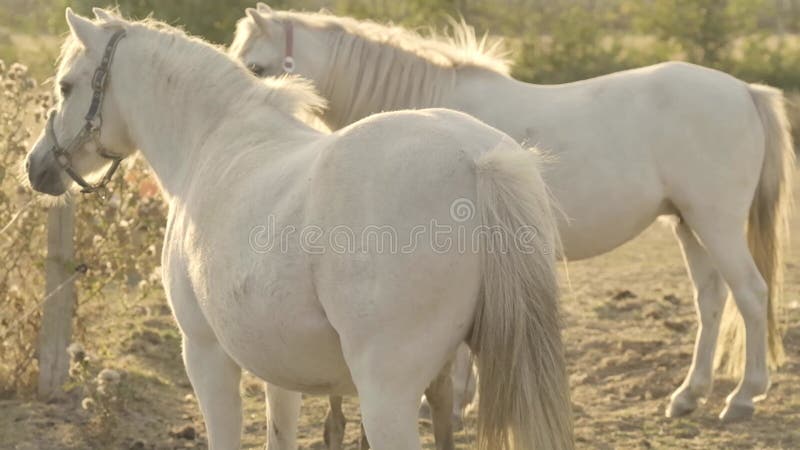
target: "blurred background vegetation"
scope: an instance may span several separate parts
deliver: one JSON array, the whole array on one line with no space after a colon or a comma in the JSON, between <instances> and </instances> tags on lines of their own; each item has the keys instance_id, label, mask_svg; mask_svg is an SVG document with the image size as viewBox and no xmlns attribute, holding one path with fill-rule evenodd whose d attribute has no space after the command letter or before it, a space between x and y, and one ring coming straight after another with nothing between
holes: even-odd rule
<instances>
[{"instance_id":1,"label":"blurred background vegetation","mask_svg":"<svg viewBox=\"0 0 800 450\"><path fill-rule=\"evenodd\" d=\"M334 13L397 23L418 28L445 26L448 17L462 16L480 31L506 37L513 54L515 76L526 81L545 83L565 82L671 59L684 60L720 69L751 82L762 82L788 89L800 89L800 0L403 0L272 0L269 5L281 9L328 9ZM36 76L50 75L60 35L66 30L62 11L68 5L87 15L92 6L117 6L128 17L141 18L149 14L220 44L229 43L236 20L242 17L244 8L255 5L251 0L119 0L115 3L99 0L0 0L0 59L25 62Z\"/></svg>"}]
</instances>

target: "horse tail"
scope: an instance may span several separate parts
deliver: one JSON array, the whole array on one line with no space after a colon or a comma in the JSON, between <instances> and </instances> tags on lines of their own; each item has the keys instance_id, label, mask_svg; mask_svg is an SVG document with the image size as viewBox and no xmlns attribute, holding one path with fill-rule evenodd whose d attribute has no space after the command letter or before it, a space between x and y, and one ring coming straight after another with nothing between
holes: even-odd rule
<instances>
[{"instance_id":1,"label":"horse tail","mask_svg":"<svg viewBox=\"0 0 800 450\"><path fill-rule=\"evenodd\" d=\"M559 293L554 254L559 240L549 195L540 174L537 153L523 149L508 137L477 161L477 211L483 226L480 235L482 267L482 298L476 313L470 344L477 360L479 397L477 450L572 449L574 445L569 393L559 315Z\"/></svg>"},{"instance_id":2,"label":"horse tail","mask_svg":"<svg viewBox=\"0 0 800 450\"><path fill-rule=\"evenodd\" d=\"M768 342L770 367L777 368L785 362L780 326L782 310L781 306L783 277L783 253L789 237L789 221L792 199L792 180L795 158L789 120L786 113L784 96L780 90L767 86L750 84L749 91L758 112L765 135L765 153L759 180L751 206L748 221L748 243L756 264L768 287ZM740 375L744 365L745 345L744 323L731 298L728 298L721 322L721 331L716 362L717 368L730 375Z\"/></svg>"}]
</instances>

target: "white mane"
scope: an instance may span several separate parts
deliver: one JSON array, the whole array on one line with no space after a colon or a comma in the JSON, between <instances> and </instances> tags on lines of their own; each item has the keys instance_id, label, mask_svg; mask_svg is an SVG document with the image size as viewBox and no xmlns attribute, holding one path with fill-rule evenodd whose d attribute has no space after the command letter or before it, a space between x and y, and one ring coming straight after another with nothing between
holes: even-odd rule
<instances>
[{"instance_id":1,"label":"white mane","mask_svg":"<svg viewBox=\"0 0 800 450\"><path fill-rule=\"evenodd\" d=\"M508 75L510 69L502 39L477 38L474 28L463 22L451 21L452 34L435 34L428 38L402 27L335 16L322 12L318 13L275 11L273 15L278 21L290 21L311 30L329 33L330 65L324 80L317 80L317 86L333 107L326 112L325 120L329 125L338 128L370 114L386 110L413 109L438 105L441 98L452 88L458 69L475 68ZM248 17L239 21L237 36L261 35L261 29Z\"/></svg>"},{"instance_id":2,"label":"white mane","mask_svg":"<svg viewBox=\"0 0 800 450\"><path fill-rule=\"evenodd\" d=\"M113 29L125 27L130 35L140 32L146 32L156 37L150 41L153 64L181 68L182 76L193 77L199 86L213 86L217 89L224 89L228 91L219 93L223 98L236 99L237 107L241 107L241 102L268 105L290 115L297 116L319 113L325 106L325 100L319 96L309 82L295 77L268 78L261 81L254 77L237 61L232 60L219 48L197 37L189 36L182 30L152 19L134 22L110 21L98 21L99 25L105 28ZM57 77L62 76L64 68L70 66L69 62L83 50L83 44L71 34L63 44L59 58L60 62ZM202 70L188 71L184 68L197 67L198 59L203 61ZM172 48L181 45L179 50ZM175 39L179 36L184 39Z\"/></svg>"},{"instance_id":3,"label":"white mane","mask_svg":"<svg viewBox=\"0 0 800 450\"><path fill-rule=\"evenodd\" d=\"M434 31L427 37L409 29L391 24L383 24L367 20L359 20L349 17L336 16L323 11L315 13L287 11L275 11L276 18L284 20L288 19L315 28L319 28L346 33L355 38L379 45L381 51L387 51L386 46L403 51L393 56L402 56L422 59L433 65L449 68L472 66L508 74L510 67L502 38L490 39L487 34L478 40L474 28L462 21L451 20L452 33L438 33Z\"/></svg>"}]
</instances>

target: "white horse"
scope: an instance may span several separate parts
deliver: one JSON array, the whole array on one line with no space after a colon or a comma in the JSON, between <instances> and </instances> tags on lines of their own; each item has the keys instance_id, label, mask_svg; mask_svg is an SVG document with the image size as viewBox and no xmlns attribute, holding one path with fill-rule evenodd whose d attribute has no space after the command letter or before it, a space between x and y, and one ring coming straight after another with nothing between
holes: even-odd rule
<instances>
[{"instance_id":1,"label":"white horse","mask_svg":"<svg viewBox=\"0 0 800 450\"><path fill-rule=\"evenodd\" d=\"M791 192L794 154L781 92L772 88L746 83L718 71L683 63L666 63L563 85L543 86L524 83L509 77L507 63L482 50L487 41L477 39L469 27L458 30L461 44L424 38L403 29L322 14L274 11L262 4L240 21L230 52L258 74L280 74L288 57L293 71L313 81L330 104L322 117L334 130L378 111L428 107L446 107L466 112L524 142L534 142L558 160L543 176L568 217L558 223L567 260L597 256L628 242L662 214L677 217L675 229L694 287L700 325L691 366L683 384L673 393L666 415L679 416L692 412L711 390L716 346L721 323L724 331L719 350L727 350L728 370L744 372L719 417L727 421L751 417L755 401L765 397L769 385L768 362L777 367L784 357L779 328L782 257ZM721 317L729 289L734 300Z\"/></svg>"},{"instance_id":2,"label":"white horse","mask_svg":"<svg viewBox=\"0 0 800 450\"><path fill-rule=\"evenodd\" d=\"M92 185L93 173L141 149L170 204L163 259L165 289L183 337L184 361L207 426L211 449L230 450L240 446L242 416L239 386L242 367L265 380L279 392L300 391L315 394L359 395L367 437L378 449L420 449L416 418L420 394L462 341L469 339L480 371L479 449L572 449L569 396L559 327L557 279L553 252L558 242L556 225L536 157L507 136L462 113L440 110L379 114L332 134L317 131L296 118L296 113L318 106L320 101L306 84L289 79L264 83L212 45L158 22L92 21L66 11L71 34L64 46L56 78L58 104L26 160L28 177L35 190L53 195L64 194L74 181L92 191L111 177ZM374 227L398 237L394 244L382 249L370 233ZM289 449L297 444L270 440L269 449Z\"/></svg>"}]
</instances>

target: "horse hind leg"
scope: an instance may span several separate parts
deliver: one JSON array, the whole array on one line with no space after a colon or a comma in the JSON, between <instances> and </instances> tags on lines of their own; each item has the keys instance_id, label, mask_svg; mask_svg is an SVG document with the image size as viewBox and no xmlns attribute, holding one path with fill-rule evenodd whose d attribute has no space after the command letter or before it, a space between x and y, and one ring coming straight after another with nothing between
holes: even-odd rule
<instances>
[{"instance_id":1,"label":"horse hind leg","mask_svg":"<svg viewBox=\"0 0 800 450\"><path fill-rule=\"evenodd\" d=\"M452 413L453 409L453 386L451 374L451 364L447 363L426 390L425 395L428 400L430 405L436 448L438 450L454 450L453 427Z\"/></svg>"},{"instance_id":2,"label":"horse hind leg","mask_svg":"<svg viewBox=\"0 0 800 450\"><path fill-rule=\"evenodd\" d=\"M346 422L347 422L342 410L342 396L329 396L329 402L330 406L326 418L324 428L324 442L329 450L339 450L343 449L343 445Z\"/></svg>"},{"instance_id":3,"label":"horse hind leg","mask_svg":"<svg viewBox=\"0 0 800 450\"><path fill-rule=\"evenodd\" d=\"M471 351L466 343L460 343L451 364L452 404L452 418L454 431L460 431L463 427L463 420L464 416L473 404L476 396L477 384L477 372L473 363ZM432 420L430 405L427 397L423 397L420 409L419 418L425 420Z\"/></svg>"},{"instance_id":4,"label":"horse hind leg","mask_svg":"<svg viewBox=\"0 0 800 450\"><path fill-rule=\"evenodd\" d=\"M735 421L751 417L754 410L754 402L764 398L769 386L769 378L767 362L767 329L768 287L757 267L748 246L742 225L730 225L738 222L718 218L712 222L690 223L730 288L735 303L744 320L745 328L745 359L743 376L732 394L727 397L726 406L720 416L722 421ZM743 224L744 220L737 223Z\"/></svg>"},{"instance_id":5,"label":"horse hind leg","mask_svg":"<svg viewBox=\"0 0 800 450\"><path fill-rule=\"evenodd\" d=\"M451 362L444 366L436 377L425 390L425 397L429 403L434 432L435 445L437 450L455 450L453 432L453 425L454 421L452 416L453 406L453 387L451 373ZM370 450L370 444L362 421L361 429L360 450Z\"/></svg>"},{"instance_id":6,"label":"horse hind leg","mask_svg":"<svg viewBox=\"0 0 800 450\"><path fill-rule=\"evenodd\" d=\"M379 449L416 450L421 449L417 425L417 412L420 392L397 385L386 391L386 384L383 380L367 378L357 381L361 407L364 431L362 441L361 448L369 448L370 444Z\"/></svg>"},{"instance_id":7,"label":"horse hind leg","mask_svg":"<svg viewBox=\"0 0 800 450\"><path fill-rule=\"evenodd\" d=\"M670 403L666 413L667 417L676 417L685 415L695 410L701 400L708 396L712 388L714 356L720 325L720 318L728 290L723 277L714 265L711 259L692 231L685 222L681 221L675 227L674 231L681 244L685 262L694 287L694 298L700 325L697 334L691 367L682 385L672 394Z\"/></svg>"},{"instance_id":8,"label":"horse hind leg","mask_svg":"<svg viewBox=\"0 0 800 450\"><path fill-rule=\"evenodd\" d=\"M361 448L391 449L400 450L421 450L417 418L420 396L436 373L424 373L424 368L432 367L435 363L435 358L426 358L406 367L397 364L397 357L387 356L396 353L397 344L393 342L380 343L378 339L370 340L366 346L360 342L355 345L343 335L343 345L344 355L350 370L359 395L363 428ZM421 347L408 343L406 349ZM450 410L447 414L448 423Z\"/></svg>"},{"instance_id":9,"label":"horse hind leg","mask_svg":"<svg viewBox=\"0 0 800 450\"><path fill-rule=\"evenodd\" d=\"M477 388L477 372L475 367L470 349L466 343L461 343L458 348L452 366L453 404L453 422L454 430L459 431L463 428L463 420L465 415L474 405Z\"/></svg>"}]
</instances>

